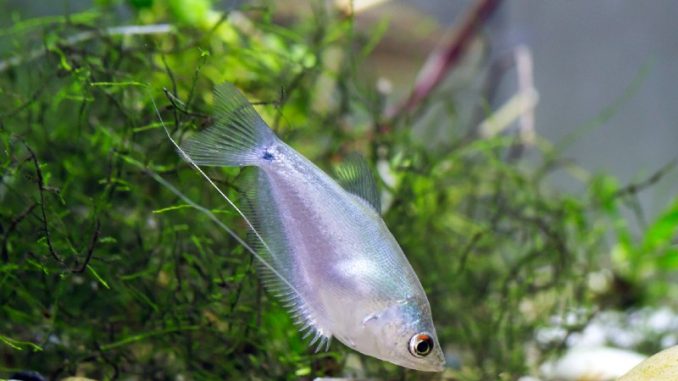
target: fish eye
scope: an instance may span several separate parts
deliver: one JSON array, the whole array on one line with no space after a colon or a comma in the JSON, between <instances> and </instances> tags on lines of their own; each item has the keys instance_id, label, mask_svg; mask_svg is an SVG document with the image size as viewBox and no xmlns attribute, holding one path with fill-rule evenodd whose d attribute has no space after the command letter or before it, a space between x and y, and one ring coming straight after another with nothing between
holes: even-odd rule
<instances>
[{"instance_id":1,"label":"fish eye","mask_svg":"<svg viewBox=\"0 0 678 381\"><path fill-rule=\"evenodd\" d=\"M409 349L410 353L416 357L424 357L431 353L434 347L434 342L431 335L428 333L425 332L414 335L410 340L409 345Z\"/></svg>"}]
</instances>

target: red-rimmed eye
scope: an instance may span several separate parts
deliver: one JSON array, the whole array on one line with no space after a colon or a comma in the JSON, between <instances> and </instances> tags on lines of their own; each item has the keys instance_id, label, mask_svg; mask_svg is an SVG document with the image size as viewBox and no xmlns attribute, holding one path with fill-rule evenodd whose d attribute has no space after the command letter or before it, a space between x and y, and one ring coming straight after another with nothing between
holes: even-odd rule
<instances>
[{"instance_id":1,"label":"red-rimmed eye","mask_svg":"<svg viewBox=\"0 0 678 381\"><path fill-rule=\"evenodd\" d=\"M434 347L434 341L432 337L429 333L424 332L414 335L410 340L409 345L409 349L410 353L417 357L424 357L431 353Z\"/></svg>"}]
</instances>

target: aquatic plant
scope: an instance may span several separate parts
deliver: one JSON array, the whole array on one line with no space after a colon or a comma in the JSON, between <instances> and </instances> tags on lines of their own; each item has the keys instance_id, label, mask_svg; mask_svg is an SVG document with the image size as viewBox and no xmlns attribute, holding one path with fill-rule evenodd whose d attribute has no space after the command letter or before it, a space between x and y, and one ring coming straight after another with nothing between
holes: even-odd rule
<instances>
[{"instance_id":1,"label":"aquatic plant","mask_svg":"<svg viewBox=\"0 0 678 381\"><path fill-rule=\"evenodd\" d=\"M668 280L676 271L676 202L638 234L631 231L625 211L640 190L659 181L668 168L637 184L621 185L605 174L585 177L586 193L576 196L555 192L545 179L563 165L556 146L540 139L531 149L540 159L528 166L520 156L521 139L509 133L486 137L443 119L450 142L432 148L412 138L411 129L433 105L445 103L437 92L398 113L388 113L376 84L357 69L379 40L380 28L365 36L356 32L352 15L315 6L312 14L283 26L274 22L275 8L272 4L219 13L205 1L155 1L103 2L92 10L67 16L18 20L1 31L3 51L0 70L0 246L0 373L30 368L55 378L78 373L96 379L164 379L181 376L186 379L295 379L355 372L391 379L423 379L429 376L356 355L338 344L316 355L300 336L286 311L265 293L256 275L252 256L207 217L193 209L150 174L155 173L217 215L223 223L246 236L246 226L176 153L161 130L161 117L176 138L211 124L213 85L228 80L242 87L280 137L325 169L331 169L351 152L360 151L380 173L381 185L390 199L384 218L408 256L429 295L440 340L461 367L438 376L462 380L515 379L529 371L528 351L535 329L548 323L548 318L580 309L592 314L604 303L624 306L660 301L676 289ZM210 168L208 174L234 199L240 196L238 182L245 172L231 168ZM120 6L133 12L134 25L120 26ZM593 289L588 279L602 273L609 286ZM455 115L452 104L444 112Z\"/></svg>"}]
</instances>

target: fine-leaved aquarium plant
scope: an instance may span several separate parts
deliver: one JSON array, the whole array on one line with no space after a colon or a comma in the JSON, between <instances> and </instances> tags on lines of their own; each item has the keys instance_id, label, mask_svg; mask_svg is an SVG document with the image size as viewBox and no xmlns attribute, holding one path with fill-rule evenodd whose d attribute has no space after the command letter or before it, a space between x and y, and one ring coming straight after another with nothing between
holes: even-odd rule
<instances>
[{"instance_id":1,"label":"fine-leaved aquarium plant","mask_svg":"<svg viewBox=\"0 0 678 381\"><path fill-rule=\"evenodd\" d=\"M457 109L435 90L425 100L391 113L376 79L362 68L384 31L383 23L366 33L357 30L352 12L333 8L321 1L308 3L308 14L280 21L276 1L220 8L206 0L97 1L86 11L24 19L17 15L0 30L0 288L0 378L28 368L56 380L75 374L101 380L136 380L311 379L322 376L364 376L382 379L516 380L562 349L564 342L535 349L534 332L555 318L579 310L583 321L608 305L620 308L664 303L676 291L678 199L656 218L636 229L637 192L658 182L671 165L634 184L621 184L606 173L581 176L586 191L576 195L556 191L548 181L552 172L570 164L561 160L557 145L536 136L529 162L522 154L522 138L512 133L483 134L456 123L454 117L440 120L450 139L433 147L412 136L412 130L430 108L444 105L449 116ZM177 153L162 127L178 141L213 124L214 86L228 81L240 88L279 137L329 173L356 152L364 156L376 175L383 198L383 218L406 254L427 293L442 346L448 358L448 370L436 375L413 371L360 355L335 341L325 353L308 346L284 307L266 292L258 278L256 259L190 200L214 214L221 223L245 239L249 232L241 217ZM205 172L231 199L242 200L247 169L210 167ZM590 286L596 275L606 279L605 288Z\"/></svg>"}]
</instances>

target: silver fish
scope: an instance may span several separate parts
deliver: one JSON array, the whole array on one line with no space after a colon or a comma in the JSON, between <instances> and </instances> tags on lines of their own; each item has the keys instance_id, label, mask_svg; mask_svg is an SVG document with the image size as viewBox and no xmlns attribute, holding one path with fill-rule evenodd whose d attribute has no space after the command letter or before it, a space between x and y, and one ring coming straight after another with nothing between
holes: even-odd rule
<instances>
[{"instance_id":1,"label":"silver fish","mask_svg":"<svg viewBox=\"0 0 678 381\"><path fill-rule=\"evenodd\" d=\"M311 345L317 343L317 349L328 348L333 337L357 351L405 367L423 371L443 371L444 359L432 320L429 302L415 273L400 247L380 216L379 198L374 179L364 162L355 160L343 166L338 172L340 184L276 136L241 93L232 85L227 83L215 87L215 123L186 142L179 150L188 161L195 166L256 166L250 198L254 207L243 215L257 240L253 253L261 262L260 274L269 291L278 296L290 310L305 336L312 336Z\"/></svg>"}]
</instances>

